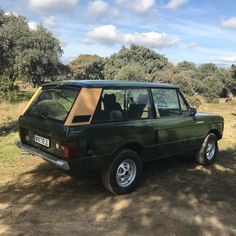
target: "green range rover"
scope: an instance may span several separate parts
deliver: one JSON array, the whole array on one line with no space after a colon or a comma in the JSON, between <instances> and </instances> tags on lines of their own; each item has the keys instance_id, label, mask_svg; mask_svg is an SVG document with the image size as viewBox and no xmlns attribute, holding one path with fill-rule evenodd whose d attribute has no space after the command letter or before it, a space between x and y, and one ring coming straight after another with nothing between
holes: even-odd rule
<instances>
[{"instance_id":1,"label":"green range rover","mask_svg":"<svg viewBox=\"0 0 236 236\"><path fill-rule=\"evenodd\" d=\"M27 105L19 119L19 128L20 140L17 145L30 153L37 155L67 171L91 171L100 170L102 174L102 179L105 187L110 191L117 194L128 193L138 185L141 179L143 162L188 152L196 151L196 161L201 164L208 165L214 162L218 149L217 141L222 138L224 125L224 121L222 116L196 112L196 109L190 107L178 87L170 84L136 82L114 81L75 81L71 80L46 84L39 88Z\"/></svg>"}]
</instances>

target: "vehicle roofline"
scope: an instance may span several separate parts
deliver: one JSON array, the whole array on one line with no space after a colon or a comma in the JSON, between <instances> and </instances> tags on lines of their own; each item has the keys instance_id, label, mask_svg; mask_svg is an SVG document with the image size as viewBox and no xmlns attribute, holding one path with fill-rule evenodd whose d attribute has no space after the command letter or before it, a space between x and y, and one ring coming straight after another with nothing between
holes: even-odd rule
<instances>
[{"instance_id":1,"label":"vehicle roofline","mask_svg":"<svg viewBox=\"0 0 236 236\"><path fill-rule=\"evenodd\" d=\"M150 88L176 88L174 89L180 88L177 86L172 84L164 83L141 82L122 81L110 80L109 80L63 80L65 81L61 81L44 84L42 87L45 88L55 86L67 86L80 87L93 88L97 87L101 88L121 87Z\"/></svg>"}]
</instances>

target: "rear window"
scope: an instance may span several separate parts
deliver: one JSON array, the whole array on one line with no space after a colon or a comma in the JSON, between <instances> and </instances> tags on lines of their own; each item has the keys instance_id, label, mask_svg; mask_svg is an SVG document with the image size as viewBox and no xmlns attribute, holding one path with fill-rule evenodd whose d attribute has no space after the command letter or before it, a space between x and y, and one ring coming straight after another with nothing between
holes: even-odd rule
<instances>
[{"instance_id":1,"label":"rear window","mask_svg":"<svg viewBox=\"0 0 236 236\"><path fill-rule=\"evenodd\" d=\"M78 90L70 89L46 89L48 90L43 90L32 104L26 113L26 115L32 116L39 117L43 119L51 119L61 121L65 121L77 97L79 92Z\"/></svg>"}]
</instances>

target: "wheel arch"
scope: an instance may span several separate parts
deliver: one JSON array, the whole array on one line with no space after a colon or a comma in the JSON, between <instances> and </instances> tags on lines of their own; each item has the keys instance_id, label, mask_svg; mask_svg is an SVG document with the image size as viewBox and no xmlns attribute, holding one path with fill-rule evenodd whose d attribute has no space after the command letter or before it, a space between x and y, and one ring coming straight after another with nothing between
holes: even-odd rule
<instances>
[{"instance_id":1,"label":"wheel arch","mask_svg":"<svg viewBox=\"0 0 236 236\"><path fill-rule=\"evenodd\" d=\"M220 130L215 129L211 129L207 134L206 136L210 134L211 133L215 134L218 140L221 139L221 135L219 131Z\"/></svg>"},{"instance_id":2,"label":"wheel arch","mask_svg":"<svg viewBox=\"0 0 236 236\"><path fill-rule=\"evenodd\" d=\"M140 142L136 141L132 141L125 143L121 145L113 151L113 154L118 152L123 149L130 149L137 152L140 156L142 156L142 152L144 148L142 144Z\"/></svg>"}]
</instances>

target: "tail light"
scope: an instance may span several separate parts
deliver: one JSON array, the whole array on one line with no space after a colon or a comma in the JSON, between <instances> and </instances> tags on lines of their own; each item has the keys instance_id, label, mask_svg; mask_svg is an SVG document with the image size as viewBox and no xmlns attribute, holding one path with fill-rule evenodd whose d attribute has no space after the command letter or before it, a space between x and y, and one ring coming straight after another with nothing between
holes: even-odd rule
<instances>
[{"instance_id":1,"label":"tail light","mask_svg":"<svg viewBox=\"0 0 236 236\"><path fill-rule=\"evenodd\" d=\"M77 151L76 146L76 142L70 141L62 141L60 147L61 145L61 150L63 151L63 155L64 159L72 159L76 158Z\"/></svg>"}]
</instances>

